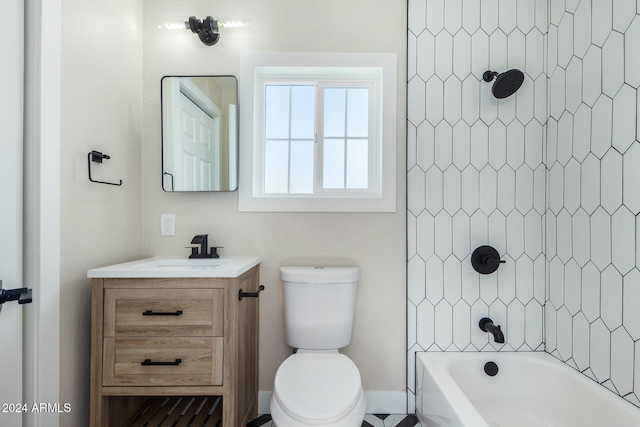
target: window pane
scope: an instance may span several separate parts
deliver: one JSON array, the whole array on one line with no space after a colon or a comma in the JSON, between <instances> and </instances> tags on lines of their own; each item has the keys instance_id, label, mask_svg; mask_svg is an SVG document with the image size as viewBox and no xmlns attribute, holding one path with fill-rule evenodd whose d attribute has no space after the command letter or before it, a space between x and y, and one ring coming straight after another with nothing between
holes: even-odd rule
<instances>
[{"instance_id":1,"label":"window pane","mask_svg":"<svg viewBox=\"0 0 640 427\"><path fill-rule=\"evenodd\" d=\"M291 86L291 138L314 139L315 129L314 123L315 117L315 113L314 109L315 101L315 86Z\"/></svg>"},{"instance_id":2,"label":"window pane","mask_svg":"<svg viewBox=\"0 0 640 427\"><path fill-rule=\"evenodd\" d=\"M279 141L266 141L265 146L265 162L264 166L265 170L264 179L265 193L288 193L288 141Z\"/></svg>"},{"instance_id":3,"label":"window pane","mask_svg":"<svg viewBox=\"0 0 640 427\"><path fill-rule=\"evenodd\" d=\"M347 137L368 137L369 117L369 88L348 88L347 107Z\"/></svg>"},{"instance_id":4,"label":"window pane","mask_svg":"<svg viewBox=\"0 0 640 427\"><path fill-rule=\"evenodd\" d=\"M364 189L368 188L368 139L351 139L347 141L347 159L346 188L351 189Z\"/></svg>"},{"instance_id":5,"label":"window pane","mask_svg":"<svg viewBox=\"0 0 640 427\"><path fill-rule=\"evenodd\" d=\"M330 189L339 189L344 188L344 172L345 162L344 153L345 141L341 139L325 139L324 142L323 165L323 188Z\"/></svg>"},{"instance_id":6,"label":"window pane","mask_svg":"<svg viewBox=\"0 0 640 427\"><path fill-rule=\"evenodd\" d=\"M305 141L291 141L291 162L290 193L312 193L314 176L313 172L314 164L314 141L309 140Z\"/></svg>"},{"instance_id":7,"label":"window pane","mask_svg":"<svg viewBox=\"0 0 640 427\"><path fill-rule=\"evenodd\" d=\"M265 85L265 134L266 138L289 138L289 114L290 86L274 85Z\"/></svg>"},{"instance_id":8,"label":"window pane","mask_svg":"<svg viewBox=\"0 0 640 427\"><path fill-rule=\"evenodd\" d=\"M345 106L346 88L324 88L324 135L327 137L345 137L345 122L346 116Z\"/></svg>"}]
</instances>

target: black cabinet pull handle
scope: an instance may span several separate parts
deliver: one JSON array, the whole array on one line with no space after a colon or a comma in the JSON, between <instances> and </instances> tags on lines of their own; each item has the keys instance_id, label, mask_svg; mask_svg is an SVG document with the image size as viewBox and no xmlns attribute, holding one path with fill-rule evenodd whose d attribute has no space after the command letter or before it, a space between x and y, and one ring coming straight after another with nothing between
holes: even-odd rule
<instances>
[{"instance_id":1,"label":"black cabinet pull handle","mask_svg":"<svg viewBox=\"0 0 640 427\"><path fill-rule=\"evenodd\" d=\"M179 316L183 314L183 310L178 310L174 312L155 312L151 310L147 310L141 314L144 316Z\"/></svg>"},{"instance_id":2,"label":"black cabinet pull handle","mask_svg":"<svg viewBox=\"0 0 640 427\"><path fill-rule=\"evenodd\" d=\"M182 359L177 358L174 362L154 362L150 359L146 359L142 362L141 363L142 366L177 366L181 364L182 360Z\"/></svg>"},{"instance_id":3,"label":"black cabinet pull handle","mask_svg":"<svg viewBox=\"0 0 640 427\"><path fill-rule=\"evenodd\" d=\"M265 285L260 285L257 292L252 292L254 293L248 292L243 292L243 289L239 289L238 298L240 302L244 297L253 297L257 298L259 297L259 293L265 289Z\"/></svg>"}]
</instances>

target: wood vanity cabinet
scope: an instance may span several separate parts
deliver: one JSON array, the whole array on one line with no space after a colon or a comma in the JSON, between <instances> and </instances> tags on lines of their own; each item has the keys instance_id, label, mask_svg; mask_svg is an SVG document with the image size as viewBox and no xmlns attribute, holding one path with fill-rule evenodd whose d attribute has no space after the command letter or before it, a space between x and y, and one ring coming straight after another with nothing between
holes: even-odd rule
<instances>
[{"instance_id":1,"label":"wood vanity cabinet","mask_svg":"<svg viewBox=\"0 0 640 427\"><path fill-rule=\"evenodd\" d=\"M132 425L164 426L161 420L167 417L161 411L172 411L172 418L185 418L176 425L193 425L186 418L200 416L205 422L196 425L217 426L216 416L222 418L222 427L241 427L257 416L258 380L258 298L245 297L239 300L239 292L257 292L259 285L259 265L234 278L92 278L91 393L90 418L91 427L122 427ZM198 415L196 406L203 408ZM209 407L213 414L205 414ZM149 420L141 420L144 413ZM209 406L200 403L209 401Z\"/></svg>"}]
</instances>

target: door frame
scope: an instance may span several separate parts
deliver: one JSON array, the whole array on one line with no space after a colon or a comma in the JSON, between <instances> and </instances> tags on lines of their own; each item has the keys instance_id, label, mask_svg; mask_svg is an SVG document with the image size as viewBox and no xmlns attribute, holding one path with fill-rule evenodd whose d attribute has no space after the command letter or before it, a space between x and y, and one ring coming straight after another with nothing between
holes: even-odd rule
<instances>
[{"instance_id":1,"label":"door frame","mask_svg":"<svg viewBox=\"0 0 640 427\"><path fill-rule=\"evenodd\" d=\"M33 289L33 303L26 306L24 318L24 358L23 365L24 401L31 403L65 404L60 399L60 190L61 57L62 0L25 0L25 69L24 150L24 233L23 237L24 283ZM26 412L24 420L24 427L60 427L60 413L54 412ZM86 408L71 408L80 412Z\"/></svg>"},{"instance_id":2,"label":"door frame","mask_svg":"<svg viewBox=\"0 0 640 427\"><path fill-rule=\"evenodd\" d=\"M0 39L12 41L3 43L0 49L3 64L0 68L0 92L2 96L2 104L0 108L0 184L4 186L0 200L0 220L3 224L0 233L0 282L5 289L23 288L23 241L22 237L23 205L23 143L24 33L22 29L24 18L23 0L9 0L4 2L0 16ZM24 332L23 328L24 306L10 301L0 306L0 330L3 336L2 363L0 370L0 403L4 404L0 415L0 424L13 427L23 427L21 411L4 407L8 403L22 403L23 391L23 348Z\"/></svg>"}]
</instances>

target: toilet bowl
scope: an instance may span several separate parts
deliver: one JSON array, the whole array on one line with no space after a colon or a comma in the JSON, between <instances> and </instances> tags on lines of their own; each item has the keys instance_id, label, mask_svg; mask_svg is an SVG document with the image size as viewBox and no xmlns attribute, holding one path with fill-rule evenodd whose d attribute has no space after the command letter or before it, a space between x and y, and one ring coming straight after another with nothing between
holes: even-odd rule
<instances>
[{"instance_id":1,"label":"toilet bowl","mask_svg":"<svg viewBox=\"0 0 640 427\"><path fill-rule=\"evenodd\" d=\"M319 425L329 427L361 427L366 405L359 372L354 363L346 356L336 351L332 353L320 352L299 352L287 358L279 368L275 380L273 395L270 406L271 414L276 427L306 427Z\"/></svg>"},{"instance_id":2,"label":"toilet bowl","mask_svg":"<svg viewBox=\"0 0 640 427\"><path fill-rule=\"evenodd\" d=\"M298 350L281 364L275 376L274 389L270 404L271 416L275 427L308 427L313 426L336 427L360 427L365 415L366 404L359 371L355 364L345 355L339 353L338 349L347 346L350 342L355 307L356 287L359 277L359 269L355 267L297 267L281 267L285 304L285 319L287 343Z\"/></svg>"}]
</instances>

